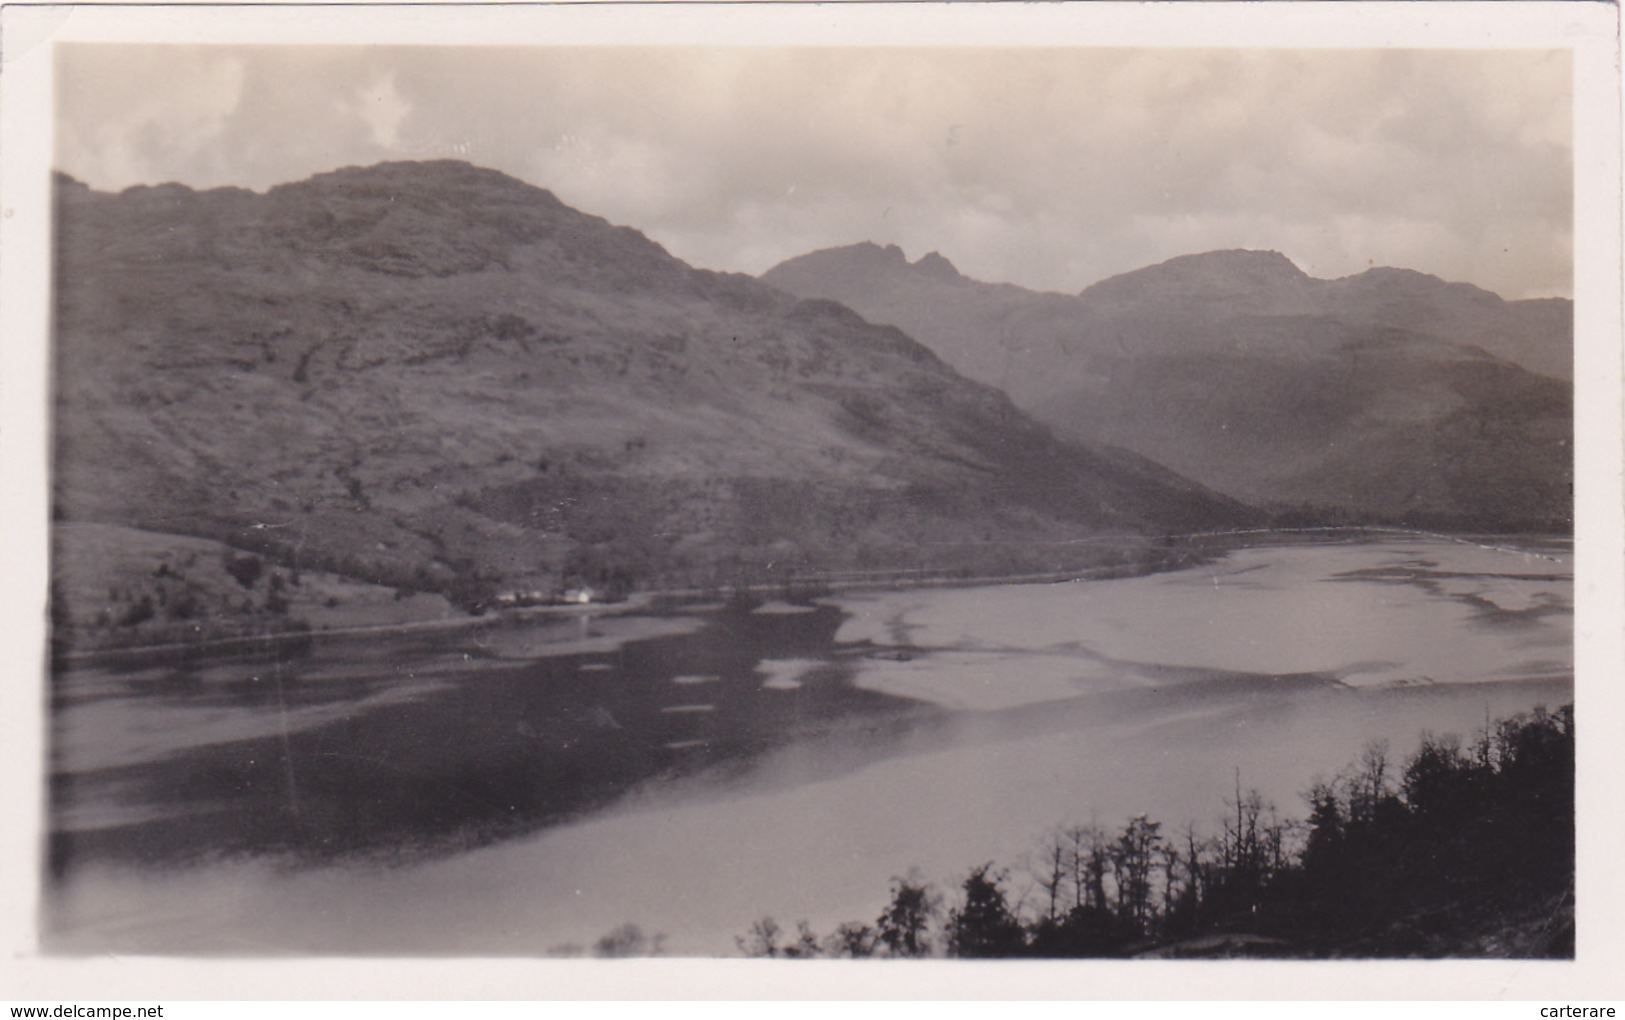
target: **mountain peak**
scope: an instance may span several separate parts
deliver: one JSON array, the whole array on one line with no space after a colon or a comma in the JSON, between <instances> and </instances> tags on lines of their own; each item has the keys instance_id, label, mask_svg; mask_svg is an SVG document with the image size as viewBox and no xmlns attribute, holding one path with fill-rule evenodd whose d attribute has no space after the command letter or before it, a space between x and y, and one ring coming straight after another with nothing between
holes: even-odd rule
<instances>
[{"instance_id":1,"label":"mountain peak","mask_svg":"<svg viewBox=\"0 0 1625 1020\"><path fill-rule=\"evenodd\" d=\"M936 251L932 251L913 264L912 268L921 275L946 282L957 282L964 278L951 261Z\"/></svg>"},{"instance_id":2,"label":"mountain peak","mask_svg":"<svg viewBox=\"0 0 1625 1020\"><path fill-rule=\"evenodd\" d=\"M903 266L908 264L906 255L902 248L895 244L882 245L871 241L862 241L857 243L818 250L805 257L817 257L823 259L859 260L867 263Z\"/></svg>"},{"instance_id":3,"label":"mountain peak","mask_svg":"<svg viewBox=\"0 0 1625 1020\"><path fill-rule=\"evenodd\" d=\"M1380 290L1393 294L1419 295L1449 293L1463 299L1499 305L1504 302L1500 296L1469 283L1449 281L1435 275L1405 268L1378 266L1333 282L1356 291Z\"/></svg>"},{"instance_id":4,"label":"mountain peak","mask_svg":"<svg viewBox=\"0 0 1625 1020\"><path fill-rule=\"evenodd\" d=\"M1221 249L1212 251L1179 256L1167 261L1163 265L1206 263L1283 270L1299 275L1303 275L1296 265L1281 252L1271 249Z\"/></svg>"},{"instance_id":5,"label":"mountain peak","mask_svg":"<svg viewBox=\"0 0 1625 1020\"><path fill-rule=\"evenodd\" d=\"M868 241L817 250L782 261L762 274L761 279L768 284L801 297L827 296L824 292L831 287L843 290L854 287L873 286L909 270L910 265L903 250L894 244L884 246Z\"/></svg>"},{"instance_id":6,"label":"mountain peak","mask_svg":"<svg viewBox=\"0 0 1625 1020\"><path fill-rule=\"evenodd\" d=\"M1281 252L1266 250L1231 249L1175 257L1161 263L1115 276L1086 288L1081 294L1098 299L1138 299L1155 296L1165 299L1225 299L1242 295L1295 290L1312 279Z\"/></svg>"},{"instance_id":7,"label":"mountain peak","mask_svg":"<svg viewBox=\"0 0 1625 1020\"><path fill-rule=\"evenodd\" d=\"M849 245L819 250L781 262L762 275L764 281L802 296L820 294L831 287L842 290L889 285L890 282L917 281L946 284L959 284L967 281L950 260L937 251L932 251L911 263L902 249L896 244L881 245L866 241Z\"/></svg>"},{"instance_id":8,"label":"mountain peak","mask_svg":"<svg viewBox=\"0 0 1625 1020\"><path fill-rule=\"evenodd\" d=\"M476 198L487 200L499 198L518 199L560 209L564 205L550 191L497 170L482 167L460 160L443 159L418 161L389 161L366 166L349 166L314 175L305 180L274 186L270 193L309 193L342 195L346 197L370 197L412 195L444 196L455 195L461 200Z\"/></svg>"},{"instance_id":9,"label":"mountain peak","mask_svg":"<svg viewBox=\"0 0 1625 1020\"><path fill-rule=\"evenodd\" d=\"M1236 284L1307 279L1307 275L1283 253L1274 250L1228 249L1178 256L1122 276L1145 273L1192 278L1210 277L1216 280L1222 279Z\"/></svg>"},{"instance_id":10,"label":"mountain peak","mask_svg":"<svg viewBox=\"0 0 1625 1020\"><path fill-rule=\"evenodd\" d=\"M263 264L272 251L326 265L409 278L443 278L487 271L540 273L622 293L637 289L692 286L691 270L643 234L570 207L547 190L504 173L456 160L386 162L369 166L349 166L271 187L263 195L235 187L197 191L179 183L134 186L97 204L96 217L131 221L114 233L129 249L120 256L138 261L187 259L206 249L231 264ZM57 178L57 195L71 200L84 193L81 185L64 175ZM183 210L189 230L170 229ZM257 230L275 241L248 240Z\"/></svg>"}]
</instances>

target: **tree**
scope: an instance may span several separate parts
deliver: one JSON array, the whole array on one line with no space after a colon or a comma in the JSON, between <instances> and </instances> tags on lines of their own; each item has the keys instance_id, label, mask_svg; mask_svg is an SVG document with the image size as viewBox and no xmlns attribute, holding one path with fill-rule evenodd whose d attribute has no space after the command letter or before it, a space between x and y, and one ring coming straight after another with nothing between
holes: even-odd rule
<instances>
[{"instance_id":1,"label":"tree","mask_svg":"<svg viewBox=\"0 0 1625 1020\"><path fill-rule=\"evenodd\" d=\"M1182 860L1179 850L1173 842L1166 842L1161 848L1158 862L1161 866L1163 873L1163 895L1160 913L1161 927L1166 930L1170 919L1174 916L1179 898L1178 873Z\"/></svg>"},{"instance_id":2,"label":"tree","mask_svg":"<svg viewBox=\"0 0 1625 1020\"><path fill-rule=\"evenodd\" d=\"M964 904L950 913L947 928L949 954L954 956L972 958L995 958L1019 955L1025 946L1026 939L1022 925L1011 910L999 883L1004 875L988 876L992 866L991 861L971 871L963 884Z\"/></svg>"},{"instance_id":3,"label":"tree","mask_svg":"<svg viewBox=\"0 0 1625 1020\"><path fill-rule=\"evenodd\" d=\"M1223 821L1218 843L1219 868L1210 878L1206 905L1209 915L1229 916L1234 924L1252 918L1262 904L1266 888L1284 865L1286 830L1278 818L1273 804L1267 804L1256 789L1241 790L1238 770L1235 799L1225 801L1233 813Z\"/></svg>"},{"instance_id":4,"label":"tree","mask_svg":"<svg viewBox=\"0 0 1625 1020\"><path fill-rule=\"evenodd\" d=\"M635 924L627 923L620 926L596 941L593 952L599 957L619 958L660 955L666 935L660 934L648 936Z\"/></svg>"},{"instance_id":5,"label":"tree","mask_svg":"<svg viewBox=\"0 0 1625 1020\"><path fill-rule=\"evenodd\" d=\"M1153 906L1152 891L1152 876L1158 852L1163 842L1160 833L1161 822L1150 822L1146 816L1140 815L1130 820L1111 849L1111 858L1117 883L1118 917L1143 933L1148 929Z\"/></svg>"},{"instance_id":6,"label":"tree","mask_svg":"<svg viewBox=\"0 0 1625 1020\"><path fill-rule=\"evenodd\" d=\"M1384 802L1392 793L1388 780L1389 752L1389 743L1386 739L1369 741L1362 751L1355 774L1350 785L1349 811L1352 819L1357 822L1366 823L1374 821Z\"/></svg>"},{"instance_id":7,"label":"tree","mask_svg":"<svg viewBox=\"0 0 1625 1020\"><path fill-rule=\"evenodd\" d=\"M818 937L806 920L799 920L797 924L796 940L782 948L782 955L786 958L803 959L823 956L823 947Z\"/></svg>"},{"instance_id":8,"label":"tree","mask_svg":"<svg viewBox=\"0 0 1625 1020\"><path fill-rule=\"evenodd\" d=\"M257 556L251 555L237 557L228 550L224 555L223 568L231 576L245 589L250 589L260 577L265 563Z\"/></svg>"},{"instance_id":9,"label":"tree","mask_svg":"<svg viewBox=\"0 0 1625 1020\"><path fill-rule=\"evenodd\" d=\"M751 957L778 958L783 950L779 942L782 930L772 917L764 916L753 923L746 935L736 937L735 941L742 954Z\"/></svg>"},{"instance_id":10,"label":"tree","mask_svg":"<svg viewBox=\"0 0 1625 1020\"><path fill-rule=\"evenodd\" d=\"M1474 763L1461 752L1460 741L1451 734L1439 739L1425 732L1417 750L1407 763L1400 783L1405 801L1412 811L1423 817L1453 816L1468 806L1464 780L1469 777Z\"/></svg>"},{"instance_id":11,"label":"tree","mask_svg":"<svg viewBox=\"0 0 1625 1020\"><path fill-rule=\"evenodd\" d=\"M1074 907L1056 923L1043 919L1033 926L1027 952L1033 956L1049 958L1092 958L1120 956L1136 936L1107 911L1085 905Z\"/></svg>"},{"instance_id":12,"label":"tree","mask_svg":"<svg viewBox=\"0 0 1625 1020\"><path fill-rule=\"evenodd\" d=\"M1073 909L1087 907L1101 911L1108 910L1105 888L1105 878L1108 870L1110 857L1106 834L1100 826L1093 824L1089 826L1073 826L1062 832L1067 842L1071 882L1074 898Z\"/></svg>"},{"instance_id":13,"label":"tree","mask_svg":"<svg viewBox=\"0 0 1625 1020\"><path fill-rule=\"evenodd\" d=\"M939 897L914 874L893 880L891 900L875 926L850 922L822 941L802 922L792 942L766 917L738 944L753 955L865 957L881 949L895 957L928 956L934 948L959 957L1115 958L1144 950L1151 936L1173 955L1204 952L1201 946L1172 945L1197 934L1251 932L1273 936L1287 955L1428 955L1483 951L1486 938L1512 939L1531 956L1572 957L1574 949L1573 715L1567 706L1556 713L1537 711L1486 727L1488 748L1467 754L1456 739L1424 736L1421 748L1396 775L1385 744L1375 743L1331 781L1317 780L1305 796L1311 809L1306 822L1284 822L1255 789L1243 793L1239 780L1218 834L1204 839L1187 823L1176 842L1163 839L1160 824L1138 815L1111 836L1096 826L1055 829L1025 865L1043 894L1031 908L1037 918L1026 925L1004 889L1007 873L990 862L970 871L932 946Z\"/></svg>"},{"instance_id":14,"label":"tree","mask_svg":"<svg viewBox=\"0 0 1625 1020\"><path fill-rule=\"evenodd\" d=\"M1311 808L1308 820L1308 838L1304 856L1306 864L1313 867L1329 866L1339 854L1343 838L1346 821L1335 787L1330 783L1316 780L1307 795Z\"/></svg>"},{"instance_id":15,"label":"tree","mask_svg":"<svg viewBox=\"0 0 1625 1020\"><path fill-rule=\"evenodd\" d=\"M839 958L866 958L874 955L878 945L877 933L871 926L857 922L845 922L838 926L834 932L825 940L824 946L826 955Z\"/></svg>"},{"instance_id":16,"label":"tree","mask_svg":"<svg viewBox=\"0 0 1625 1020\"><path fill-rule=\"evenodd\" d=\"M930 928L940 909L940 897L930 885L920 881L912 872L908 878L894 877L892 881L892 899L877 921L878 938L892 956L911 957L924 957L931 951Z\"/></svg>"},{"instance_id":17,"label":"tree","mask_svg":"<svg viewBox=\"0 0 1625 1020\"><path fill-rule=\"evenodd\" d=\"M1059 920L1069 878L1069 841L1066 831L1060 830L1048 837L1041 849L1041 858L1028 868L1034 880L1045 895L1047 903L1043 920L1053 924Z\"/></svg>"}]
</instances>

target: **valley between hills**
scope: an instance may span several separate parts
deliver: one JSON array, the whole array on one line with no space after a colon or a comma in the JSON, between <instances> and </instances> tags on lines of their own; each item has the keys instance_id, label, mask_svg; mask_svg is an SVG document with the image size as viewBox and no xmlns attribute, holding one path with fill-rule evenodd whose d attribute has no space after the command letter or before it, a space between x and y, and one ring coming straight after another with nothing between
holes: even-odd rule
<instances>
[{"instance_id":1,"label":"valley between hills","mask_svg":"<svg viewBox=\"0 0 1625 1020\"><path fill-rule=\"evenodd\" d=\"M1128 448L1193 480L1265 510L1278 522L1374 524L1456 531L1565 533L1571 528L1573 303L1559 299L1508 301L1478 288L1403 269L1377 268L1344 279L1316 280L1278 252L1226 251L1185 256L1099 282L1072 296L972 280L935 252L911 263L898 248L861 244L791 258L762 278L795 294L841 301L872 321L898 326L969 377L997 386L1059 436Z\"/></svg>"},{"instance_id":2,"label":"valley between hills","mask_svg":"<svg viewBox=\"0 0 1625 1020\"><path fill-rule=\"evenodd\" d=\"M1144 569L1180 556L1169 536L1279 525L1384 525L1459 531L1566 532L1569 527L1572 313L1567 301L1517 302L1398 269L1321 282L1271 252L1193 255L1060 296L968 280L940 255L909 263L899 250L862 245L792 259L759 278L694 269L636 231L570 208L548 192L491 170L443 161L348 168L259 192L167 185L102 194L61 175L56 185L53 627L59 651L461 617L511 592L725 590L870 577L965 577Z\"/></svg>"}]
</instances>

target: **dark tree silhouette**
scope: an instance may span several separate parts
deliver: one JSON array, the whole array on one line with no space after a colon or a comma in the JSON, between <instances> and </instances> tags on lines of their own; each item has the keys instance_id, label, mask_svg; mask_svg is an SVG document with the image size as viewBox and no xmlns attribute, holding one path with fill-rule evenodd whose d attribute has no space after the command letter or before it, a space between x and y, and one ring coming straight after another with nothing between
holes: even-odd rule
<instances>
[{"instance_id":1,"label":"dark tree silhouette","mask_svg":"<svg viewBox=\"0 0 1625 1020\"><path fill-rule=\"evenodd\" d=\"M745 956L754 957L776 958L780 956L783 948L779 942L783 931L772 917L764 916L752 924L748 933L735 939L736 945Z\"/></svg>"},{"instance_id":2,"label":"dark tree silhouette","mask_svg":"<svg viewBox=\"0 0 1625 1020\"><path fill-rule=\"evenodd\" d=\"M907 878L893 877L891 901L877 920L878 938L892 956L921 957L929 954L931 950L930 928L940 909L940 897L932 887L911 875Z\"/></svg>"},{"instance_id":3,"label":"dark tree silhouette","mask_svg":"<svg viewBox=\"0 0 1625 1020\"><path fill-rule=\"evenodd\" d=\"M975 958L986 957L1006 957L1020 955L1026 944L1026 936L1022 924L1011 910L1000 884L1003 875L988 875L993 865L989 862L971 871L963 883L964 904L950 912L947 928L948 950L952 956Z\"/></svg>"},{"instance_id":4,"label":"dark tree silhouette","mask_svg":"<svg viewBox=\"0 0 1625 1020\"><path fill-rule=\"evenodd\" d=\"M917 874L893 879L891 900L873 927L851 921L821 941L803 921L793 942L769 918L761 919L738 944L748 954L774 956L926 956L935 951L963 957L1097 957L1241 952L1299 956L1574 956L1574 726L1572 706L1487 723L1468 752L1455 737L1424 734L1415 753L1397 766L1384 742L1373 742L1338 777L1316 781L1305 795L1310 810L1305 823L1283 822L1257 792L1238 789L1215 836L1204 839L1188 824L1177 844L1162 837L1160 824L1143 815L1131 818L1114 837L1095 825L1055 829L1029 860L1029 871L1042 895L1027 917L1005 895L1006 873L990 862L971 871L937 941L932 939L941 899Z\"/></svg>"},{"instance_id":5,"label":"dark tree silhouette","mask_svg":"<svg viewBox=\"0 0 1625 1020\"><path fill-rule=\"evenodd\" d=\"M597 940L592 950L597 957L620 958L658 955L662 952L665 936L661 934L647 935L636 924L626 923Z\"/></svg>"},{"instance_id":6,"label":"dark tree silhouette","mask_svg":"<svg viewBox=\"0 0 1625 1020\"><path fill-rule=\"evenodd\" d=\"M1152 880L1158 853L1162 844L1159 824L1142 815L1131 819L1117 839L1110 852L1117 886L1117 916L1140 933L1148 930L1154 903L1152 895Z\"/></svg>"},{"instance_id":7,"label":"dark tree silhouette","mask_svg":"<svg viewBox=\"0 0 1625 1020\"><path fill-rule=\"evenodd\" d=\"M875 955L878 944L878 935L873 927L857 922L847 922L838 926L832 935L825 940L825 951L828 956L840 958L863 958Z\"/></svg>"}]
</instances>

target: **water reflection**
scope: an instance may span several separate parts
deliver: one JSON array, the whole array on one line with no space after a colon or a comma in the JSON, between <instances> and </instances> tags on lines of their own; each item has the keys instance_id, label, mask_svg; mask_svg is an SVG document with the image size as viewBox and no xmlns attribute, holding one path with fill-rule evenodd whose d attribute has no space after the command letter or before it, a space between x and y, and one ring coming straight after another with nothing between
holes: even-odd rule
<instances>
[{"instance_id":1,"label":"water reflection","mask_svg":"<svg viewBox=\"0 0 1625 1020\"><path fill-rule=\"evenodd\" d=\"M846 667L830 660L840 613L830 606L799 613L717 612L695 633L629 642L611 651L512 661L491 655L489 635L414 642L382 654L369 642L347 639L300 658L237 659L125 672L121 693L64 701L57 714L58 766L51 777L55 830L49 860L58 875L87 860L127 860L160 865L242 853L285 855L305 862L351 855L396 860L466 848L528 831L599 807L646 780L738 765L779 742L840 724L842 719L917 715L919 706L851 688ZM106 677L67 677L60 687L103 686ZM139 741L141 731L171 738L154 746ZM476 651L447 652L444 641L464 642ZM786 682L785 656L804 666Z\"/></svg>"},{"instance_id":2,"label":"water reflection","mask_svg":"<svg viewBox=\"0 0 1625 1020\"><path fill-rule=\"evenodd\" d=\"M1485 718L1572 699L1572 584L1561 552L1530 559L1439 542L1250 549L1195 570L1103 583L883 593L752 614L711 606L677 628L598 634L568 654L533 658L545 643L522 628L321 643L304 659L190 662L184 669L85 669L59 677L54 737L51 940L64 951L536 953L589 944L627 921L668 936L671 952L728 953L733 937L764 913L824 928L873 914L891 876L915 864L940 881L984 860L1016 861L1050 825L1147 812L1173 826L1210 823L1239 772L1288 814L1301 814L1298 793L1383 736L1401 757L1422 729L1468 733Z\"/></svg>"}]
</instances>

